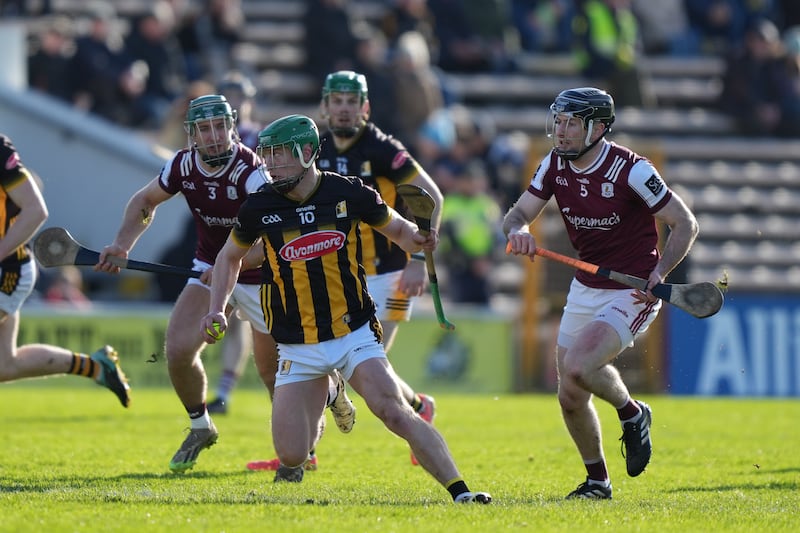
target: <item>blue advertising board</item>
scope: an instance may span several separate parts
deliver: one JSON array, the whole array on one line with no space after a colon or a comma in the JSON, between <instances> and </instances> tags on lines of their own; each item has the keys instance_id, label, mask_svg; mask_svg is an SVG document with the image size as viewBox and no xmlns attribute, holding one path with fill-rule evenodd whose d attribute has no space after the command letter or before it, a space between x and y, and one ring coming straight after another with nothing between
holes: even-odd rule
<instances>
[{"instance_id":1,"label":"blue advertising board","mask_svg":"<svg viewBox=\"0 0 800 533\"><path fill-rule=\"evenodd\" d=\"M800 300L797 296L737 294L728 293L722 310L711 318L699 320L673 307L668 310L668 345L666 350L669 381L666 390L673 394L714 396L783 397L800 396Z\"/></svg>"}]
</instances>

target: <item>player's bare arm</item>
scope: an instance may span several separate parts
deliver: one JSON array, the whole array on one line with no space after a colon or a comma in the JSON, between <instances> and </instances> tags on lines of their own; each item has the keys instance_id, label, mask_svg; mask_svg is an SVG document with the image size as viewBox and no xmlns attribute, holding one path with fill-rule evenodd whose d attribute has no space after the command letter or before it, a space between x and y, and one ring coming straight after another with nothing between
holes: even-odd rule
<instances>
[{"instance_id":1,"label":"player's bare arm","mask_svg":"<svg viewBox=\"0 0 800 533\"><path fill-rule=\"evenodd\" d=\"M401 247L405 251L411 253L416 253L424 249L434 251L438 243L438 232L432 231L425 236L415 224L407 220L401 216L391 208L390 209L392 216L391 221L383 227L375 227L375 230L381 233Z\"/></svg>"},{"instance_id":2,"label":"player's bare arm","mask_svg":"<svg viewBox=\"0 0 800 533\"><path fill-rule=\"evenodd\" d=\"M658 263L648 277L648 287L652 287L665 281L667 276L687 255L699 231L699 227L696 219L684 202L678 195L674 194L668 203L654 215L659 221L670 228ZM632 294L638 303L652 302L658 299L650 290L645 292L636 290Z\"/></svg>"},{"instance_id":3,"label":"player's bare arm","mask_svg":"<svg viewBox=\"0 0 800 533\"><path fill-rule=\"evenodd\" d=\"M242 261L242 270L248 270L260 267L266 259L262 240L258 239L250 248Z\"/></svg>"},{"instance_id":4,"label":"player's bare arm","mask_svg":"<svg viewBox=\"0 0 800 533\"><path fill-rule=\"evenodd\" d=\"M428 279L424 262L416 261L409 261L404 269L400 279L398 288L408 296L419 296L423 294L426 288ZM438 229L441 224L441 210L444 199L441 191L429 174L417 163L415 163L418 174L410 183L420 187L430 194L434 201L434 207L431 217L431 231L436 233L438 239Z\"/></svg>"},{"instance_id":5,"label":"player's bare arm","mask_svg":"<svg viewBox=\"0 0 800 533\"><path fill-rule=\"evenodd\" d=\"M93 270L119 274L120 268L108 262L106 258L110 255L127 258L130 251L143 233L152 223L157 206L172 197L162 189L158 183L158 178L155 178L131 197L124 211L122 223L112 244L104 247L100 254L98 263Z\"/></svg>"},{"instance_id":6,"label":"player's bare arm","mask_svg":"<svg viewBox=\"0 0 800 533\"><path fill-rule=\"evenodd\" d=\"M398 289L408 296L419 296L423 294L427 285L428 277L427 279L425 264L423 261L411 260L406 265L403 271L398 284Z\"/></svg>"},{"instance_id":7,"label":"player's bare arm","mask_svg":"<svg viewBox=\"0 0 800 533\"><path fill-rule=\"evenodd\" d=\"M666 239L659 261L652 273L660 277L660 282L686 257L698 234L699 227L696 219L683 200L675 192L668 203L654 215L657 219L671 229Z\"/></svg>"},{"instance_id":8,"label":"player's bare arm","mask_svg":"<svg viewBox=\"0 0 800 533\"><path fill-rule=\"evenodd\" d=\"M230 235L217 256L214 266L215 272L211 283L209 307L209 312L202 320L200 326L203 337L206 342L212 344L218 340L207 332L214 331L213 323L219 324L219 332L223 333L227 328L227 320L224 311L227 307L228 301L235 287L244 259L251 247L243 247L236 242Z\"/></svg>"},{"instance_id":9,"label":"player's bare arm","mask_svg":"<svg viewBox=\"0 0 800 533\"><path fill-rule=\"evenodd\" d=\"M260 239L255 242L242 260L241 271L258 268L262 265L265 259L262 240ZM200 277L199 280L206 285L211 286L213 279L214 266L212 266L203 272Z\"/></svg>"},{"instance_id":10,"label":"player's bare arm","mask_svg":"<svg viewBox=\"0 0 800 533\"><path fill-rule=\"evenodd\" d=\"M503 230L508 239L511 253L515 255L528 255L532 261L535 256L536 242L534 237L530 232L530 225L539 215L546 204L545 200L540 199L526 190L505 215L503 222Z\"/></svg>"},{"instance_id":11,"label":"player's bare arm","mask_svg":"<svg viewBox=\"0 0 800 533\"><path fill-rule=\"evenodd\" d=\"M417 163L417 168L418 174L410 183L422 188L431 195L435 203L433 212L431 216L431 224L432 228L439 228L441 224L441 210L444 200L443 194L436 183L424 169Z\"/></svg>"},{"instance_id":12,"label":"player's bare arm","mask_svg":"<svg viewBox=\"0 0 800 533\"><path fill-rule=\"evenodd\" d=\"M20 208L20 212L13 223L0 241L0 257L6 257L24 243L30 240L48 217L48 211L40 190L30 176L16 185L6 190L8 197Z\"/></svg>"}]
</instances>

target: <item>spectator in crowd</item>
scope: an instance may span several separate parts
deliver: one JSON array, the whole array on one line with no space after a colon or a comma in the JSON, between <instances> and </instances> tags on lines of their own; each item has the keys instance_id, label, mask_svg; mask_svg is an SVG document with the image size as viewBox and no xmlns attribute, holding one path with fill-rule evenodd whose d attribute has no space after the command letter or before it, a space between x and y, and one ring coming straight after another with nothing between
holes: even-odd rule
<instances>
[{"instance_id":1,"label":"spectator in crowd","mask_svg":"<svg viewBox=\"0 0 800 533\"><path fill-rule=\"evenodd\" d=\"M501 207L504 212L511 207L523 185L523 179L527 170L526 165L531 144L530 135L518 129L510 132L502 133L493 137L486 156L486 161L489 168L489 174L491 181L491 189Z\"/></svg>"},{"instance_id":2,"label":"spectator in crowd","mask_svg":"<svg viewBox=\"0 0 800 533\"><path fill-rule=\"evenodd\" d=\"M523 50L534 52L569 52L571 45L572 33L571 24L574 13L574 4L572 0L511 0L511 19L519 35L520 45Z\"/></svg>"},{"instance_id":3,"label":"spectator in crowd","mask_svg":"<svg viewBox=\"0 0 800 533\"><path fill-rule=\"evenodd\" d=\"M767 19L760 19L752 22L746 30L743 44L732 51L727 57L722 92L719 102L722 110L730 115L736 121L741 132L745 134L759 136L776 134L781 122L781 91L786 85L786 73L783 66L782 45L778 28Z\"/></svg>"},{"instance_id":4,"label":"spectator in crowd","mask_svg":"<svg viewBox=\"0 0 800 533\"><path fill-rule=\"evenodd\" d=\"M394 87L395 101L397 106L395 120L397 126L396 137L414 153L422 126L427 122L434 112L444 107L443 91L439 76L430 62L429 50L423 36L415 32L407 32L399 38L392 64L392 83Z\"/></svg>"},{"instance_id":5,"label":"spectator in crowd","mask_svg":"<svg viewBox=\"0 0 800 533\"><path fill-rule=\"evenodd\" d=\"M795 0L777 0L778 8L777 6L779 20L782 28L787 29L796 26L800 26L800 3Z\"/></svg>"},{"instance_id":6,"label":"spectator in crowd","mask_svg":"<svg viewBox=\"0 0 800 533\"><path fill-rule=\"evenodd\" d=\"M348 3L344 0L307 0L307 7L302 20L305 32L303 44L306 60L306 72L313 76L316 83L321 86L329 72L340 70L352 70L355 66L356 48L357 44L354 29L355 22L348 9Z\"/></svg>"},{"instance_id":7,"label":"spectator in crowd","mask_svg":"<svg viewBox=\"0 0 800 533\"><path fill-rule=\"evenodd\" d=\"M800 138L800 24L786 29L783 34L784 57L783 64L785 75L784 85L781 92L781 120L778 132L780 136Z\"/></svg>"},{"instance_id":8,"label":"spectator in crowd","mask_svg":"<svg viewBox=\"0 0 800 533\"><path fill-rule=\"evenodd\" d=\"M208 73L208 66L204 54L204 47L200 42L198 32L196 27L201 13L201 6L188 0L171 0L176 26L175 34L181 48L188 81L194 81L205 78Z\"/></svg>"},{"instance_id":9,"label":"spectator in crowd","mask_svg":"<svg viewBox=\"0 0 800 533\"><path fill-rule=\"evenodd\" d=\"M488 68L491 72L508 72L516 69L514 58L519 51L519 36L515 27L511 22L511 0L462 0L465 18L470 27L479 40L489 63Z\"/></svg>"},{"instance_id":10,"label":"spectator in crowd","mask_svg":"<svg viewBox=\"0 0 800 533\"><path fill-rule=\"evenodd\" d=\"M390 49L394 49L400 36L409 31L416 31L425 38L435 63L437 56L437 51L438 40L434 32L435 23L433 15L428 6L428 0L389 0L389 6L379 22L380 29L386 37Z\"/></svg>"},{"instance_id":11,"label":"spectator in crowd","mask_svg":"<svg viewBox=\"0 0 800 533\"><path fill-rule=\"evenodd\" d=\"M436 64L446 72L478 72L491 70L493 66L491 53L483 39L471 25L462 0L428 0L429 7L433 15L435 23L434 31L439 41L439 46Z\"/></svg>"},{"instance_id":12,"label":"spectator in crowd","mask_svg":"<svg viewBox=\"0 0 800 533\"><path fill-rule=\"evenodd\" d=\"M205 50L209 65L208 72L212 79L220 79L226 72L235 68L236 62L233 53L235 45L241 41L245 23L245 19L242 7L242 0L207 0L204 14L199 21L199 39Z\"/></svg>"},{"instance_id":13,"label":"spectator in crowd","mask_svg":"<svg viewBox=\"0 0 800 533\"><path fill-rule=\"evenodd\" d=\"M0 0L0 18L5 17L15 17L28 16L33 17L43 15L48 15L53 13L51 0L41 0L34 2L23 0Z\"/></svg>"},{"instance_id":14,"label":"spectator in crowd","mask_svg":"<svg viewBox=\"0 0 800 533\"><path fill-rule=\"evenodd\" d=\"M233 54L235 45L241 41L245 22L241 0L206 0L200 8L179 0L175 10L179 21L176 35L183 49L189 79L208 79L219 80L227 71L235 69L236 63Z\"/></svg>"},{"instance_id":15,"label":"spectator in crowd","mask_svg":"<svg viewBox=\"0 0 800 533\"><path fill-rule=\"evenodd\" d=\"M355 63L356 67L355 71L363 74L375 97L371 98L370 113L370 120L386 131L396 131L397 127L396 118L397 109L394 83L389 62L389 50L386 36L379 30L367 23L361 23L356 26L356 37L357 41Z\"/></svg>"},{"instance_id":16,"label":"spectator in crowd","mask_svg":"<svg viewBox=\"0 0 800 533\"><path fill-rule=\"evenodd\" d=\"M136 115L131 126L147 128L158 128L164 119L172 102L180 95L187 79L182 51L175 33L174 12L166 1L157 1L143 14L135 19L132 28L125 41L125 54L134 61L142 61L147 67L148 74L144 89L136 102Z\"/></svg>"},{"instance_id":17,"label":"spectator in crowd","mask_svg":"<svg viewBox=\"0 0 800 533\"><path fill-rule=\"evenodd\" d=\"M186 111L191 101L204 95L210 94L214 93L214 85L203 80L197 80L187 84L183 91L182 95L173 101L162 123L160 130L156 136L158 143L170 150L175 151L189 146L189 138L184 128L184 124L186 116ZM182 282L180 288L184 287Z\"/></svg>"},{"instance_id":18,"label":"spectator in crowd","mask_svg":"<svg viewBox=\"0 0 800 533\"><path fill-rule=\"evenodd\" d=\"M747 28L751 21L760 18L770 18L774 19L777 14L774 0L750 0L746 2L742 0L684 0L684 6L691 27L699 37L701 51L712 54L725 54L742 46Z\"/></svg>"},{"instance_id":19,"label":"spectator in crowd","mask_svg":"<svg viewBox=\"0 0 800 533\"><path fill-rule=\"evenodd\" d=\"M423 127L420 136L420 146L425 164L432 168L437 184L445 194L456 191L459 187L458 182L463 171L473 159L482 158L485 153L488 140L481 137L484 133L472 110L461 104L455 104L435 113Z\"/></svg>"},{"instance_id":20,"label":"spectator in crowd","mask_svg":"<svg viewBox=\"0 0 800 533\"><path fill-rule=\"evenodd\" d=\"M34 40L32 49L28 59L28 81L29 87L58 98L69 101L69 92L63 81L67 78L71 58L74 53L75 44L71 34L69 18L62 16L55 16L47 19L43 28Z\"/></svg>"},{"instance_id":21,"label":"spectator in crowd","mask_svg":"<svg viewBox=\"0 0 800 533\"><path fill-rule=\"evenodd\" d=\"M76 49L68 70L69 76L67 82L69 87L71 100L76 107L93 113L120 124L128 124L133 121L132 106L145 89L147 71L145 63L134 63L124 54L120 33L115 27L118 23L113 6L107 3L96 3L90 13L90 27L88 33L76 38Z\"/></svg>"},{"instance_id":22,"label":"spectator in crowd","mask_svg":"<svg viewBox=\"0 0 800 533\"><path fill-rule=\"evenodd\" d=\"M217 85L217 92L225 96L232 108L238 110L236 124L237 132L241 141L250 148L255 150L258 142L258 134L261 128L253 116L255 108L256 87L250 79L238 70L231 70L224 75Z\"/></svg>"},{"instance_id":23,"label":"spectator in crowd","mask_svg":"<svg viewBox=\"0 0 800 533\"><path fill-rule=\"evenodd\" d=\"M431 174L442 191L446 192L449 188L447 179L442 179L441 172L437 167L447 160L450 152L456 144L456 128L452 111L453 106L436 110L422 127L417 138L417 144L415 148L416 157L423 167L432 169Z\"/></svg>"},{"instance_id":24,"label":"spectator in crowd","mask_svg":"<svg viewBox=\"0 0 800 533\"><path fill-rule=\"evenodd\" d=\"M656 2L649 0L632 0L632 9L640 24L643 50L646 55L654 55L695 56L700 53L700 45L697 33L690 28L684 5L683 0L660 0Z\"/></svg>"},{"instance_id":25,"label":"spectator in crowd","mask_svg":"<svg viewBox=\"0 0 800 533\"><path fill-rule=\"evenodd\" d=\"M454 189L445 196L442 211L441 237L442 241L439 250L439 257L443 258L449 274L447 288L450 299L455 302L489 306L491 297L491 287L489 275L494 266L493 251L502 236L501 229L502 213L498 204L490 192L486 165L479 159L473 159L463 170L456 181Z\"/></svg>"},{"instance_id":26,"label":"spectator in crowd","mask_svg":"<svg viewBox=\"0 0 800 533\"><path fill-rule=\"evenodd\" d=\"M71 307L75 309L86 310L92 307L91 301L84 292L83 283L83 277L80 270L73 265L66 265L56 269L47 286L44 293L44 299L46 303L62 306Z\"/></svg>"},{"instance_id":27,"label":"spectator in crowd","mask_svg":"<svg viewBox=\"0 0 800 533\"><path fill-rule=\"evenodd\" d=\"M641 52L641 46L638 23L631 9L630 0L578 0L576 14L573 20L575 59L582 75L595 84L612 92L618 106L654 107L656 101L638 63Z\"/></svg>"}]
</instances>

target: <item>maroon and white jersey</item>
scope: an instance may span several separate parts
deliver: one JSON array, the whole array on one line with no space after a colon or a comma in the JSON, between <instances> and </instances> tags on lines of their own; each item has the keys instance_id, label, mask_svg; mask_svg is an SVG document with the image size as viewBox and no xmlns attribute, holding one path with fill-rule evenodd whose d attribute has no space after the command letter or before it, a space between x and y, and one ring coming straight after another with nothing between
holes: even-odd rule
<instances>
[{"instance_id":1,"label":"maroon and white jersey","mask_svg":"<svg viewBox=\"0 0 800 533\"><path fill-rule=\"evenodd\" d=\"M570 241L582 260L613 270L632 275L647 278L659 259L657 227L653 214L665 206L673 194L650 161L626 148L608 141L602 141L600 156L587 169L579 171L569 162L563 160L553 152L544 158L532 179L527 190L532 194L546 201L554 196L566 226ZM587 286L597 288L626 288L619 283L578 270L576 279Z\"/></svg>"},{"instance_id":2,"label":"maroon and white jersey","mask_svg":"<svg viewBox=\"0 0 800 533\"><path fill-rule=\"evenodd\" d=\"M210 173L204 170L198 162L199 154L196 150L184 149L177 152L162 169L159 178L159 183L163 190L172 195L182 193L194 218L198 238L195 253L196 259L212 264L226 241L231 229L237 222L239 209L249 193L254 192L267 182L259 170L260 160L254 152L240 143L235 143L231 157L227 164ZM239 277L239 282L249 284L261 284L260 268L242 271Z\"/></svg>"}]
</instances>

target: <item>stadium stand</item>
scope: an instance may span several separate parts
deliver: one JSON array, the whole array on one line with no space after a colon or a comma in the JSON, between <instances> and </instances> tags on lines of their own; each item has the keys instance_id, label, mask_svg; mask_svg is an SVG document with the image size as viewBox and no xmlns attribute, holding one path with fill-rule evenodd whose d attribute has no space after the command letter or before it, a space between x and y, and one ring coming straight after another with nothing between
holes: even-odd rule
<instances>
[{"instance_id":1,"label":"stadium stand","mask_svg":"<svg viewBox=\"0 0 800 533\"><path fill-rule=\"evenodd\" d=\"M658 109L619 108L615 130L617 135L645 141L657 157L666 181L684 190L700 221L701 232L689 264L689 281L716 280L724 269L729 274L731 288L756 291L785 291L787 286L797 286L800 275L796 222L800 208L800 139L746 138L739 136L730 118L714 108L721 90L724 61L719 56L705 55L690 58L646 57L642 64L658 100ZM290 111L316 113L320 89L303 70L305 59L302 47L304 0L241 0L246 22L242 42L235 47L234 56L244 71L252 73L259 90L259 119L266 121ZM522 131L534 138L542 138L547 106L562 88L584 84L568 55L524 53L517 58L517 70L509 73L446 73L448 86L462 104L491 115L499 132ZM388 4L379 0L354 0L348 3L356 19L377 22ZM497 290L515 292L521 279L520 269L505 263L498 268ZM147 0L115 0L119 15L131 17L147 7ZM83 0L52 0L53 10L78 14L84 12L86 4ZM557 231L557 225L546 224L545 232Z\"/></svg>"}]
</instances>

